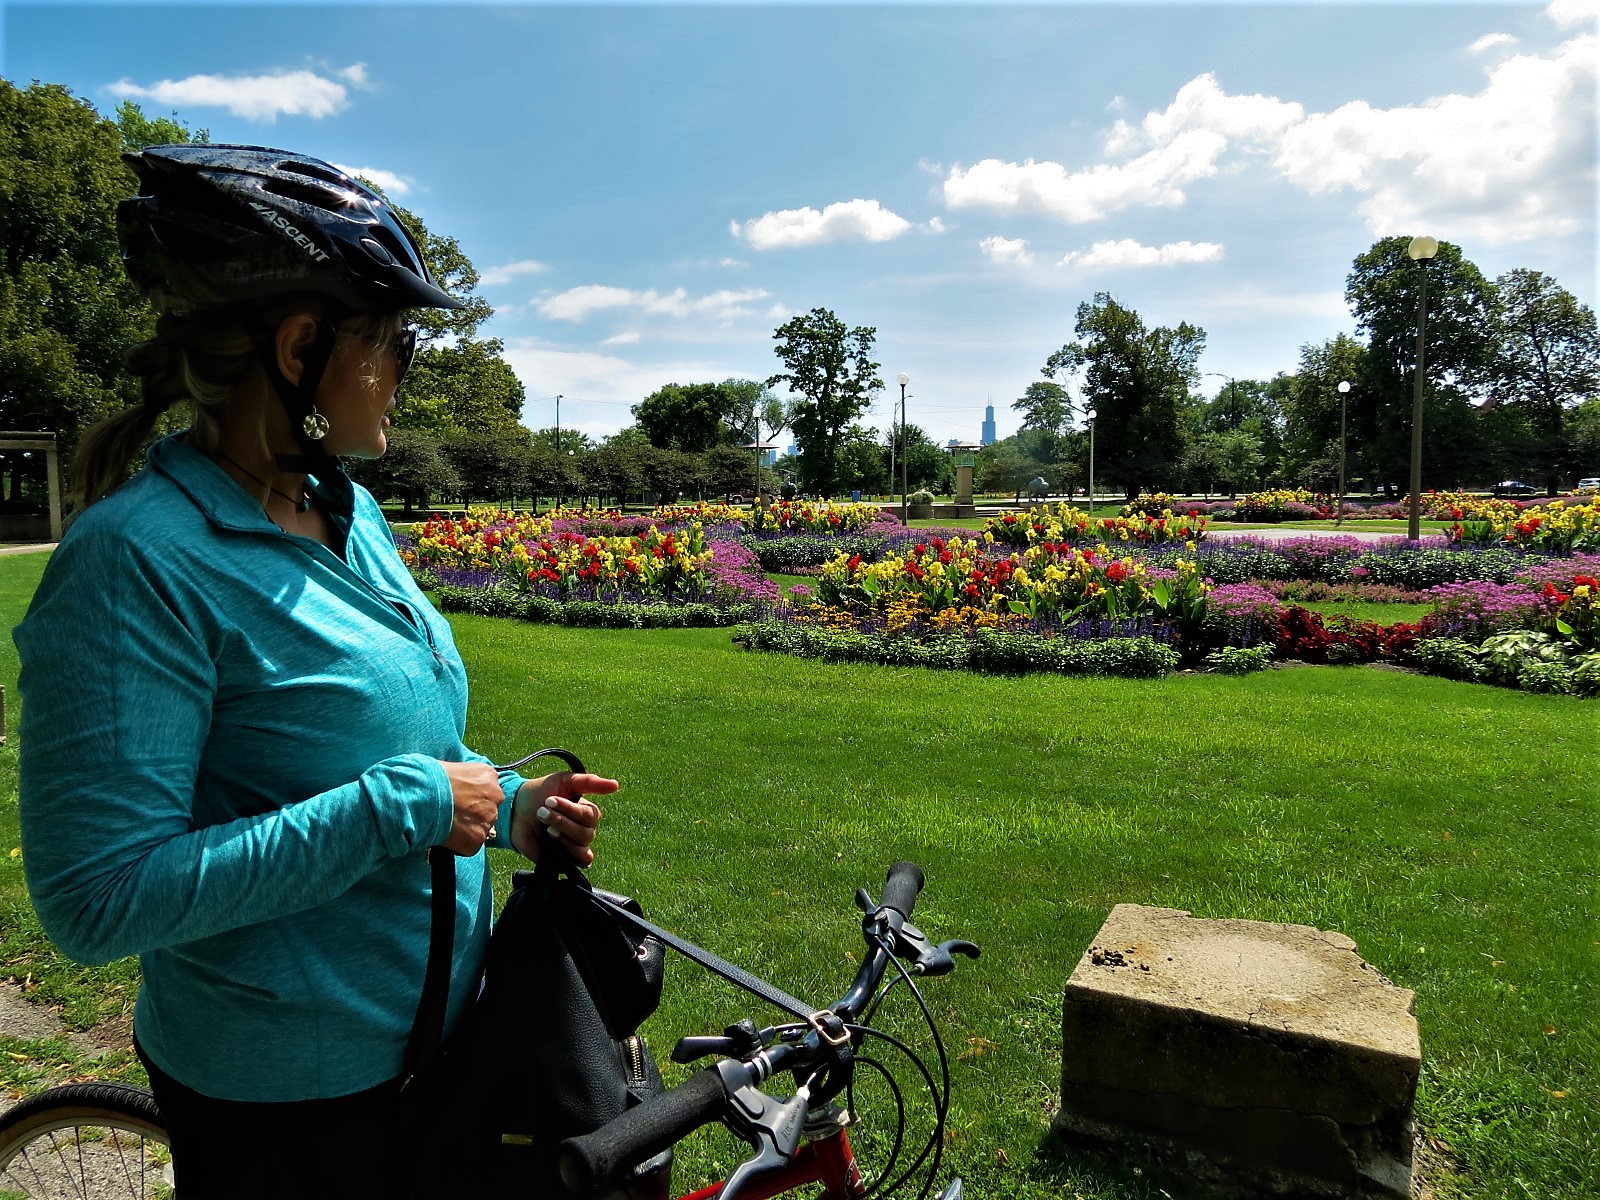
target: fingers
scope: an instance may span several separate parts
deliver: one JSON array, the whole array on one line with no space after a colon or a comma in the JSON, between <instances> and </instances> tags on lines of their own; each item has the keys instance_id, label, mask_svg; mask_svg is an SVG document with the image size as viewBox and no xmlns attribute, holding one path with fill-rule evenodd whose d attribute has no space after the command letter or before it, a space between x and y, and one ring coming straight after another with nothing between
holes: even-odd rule
<instances>
[{"instance_id":1,"label":"fingers","mask_svg":"<svg viewBox=\"0 0 1600 1200\"><path fill-rule=\"evenodd\" d=\"M451 787L453 808L451 830L442 844L456 854L469 856L476 853L494 835L504 794L496 771L487 764L472 762L443 762L443 766Z\"/></svg>"}]
</instances>

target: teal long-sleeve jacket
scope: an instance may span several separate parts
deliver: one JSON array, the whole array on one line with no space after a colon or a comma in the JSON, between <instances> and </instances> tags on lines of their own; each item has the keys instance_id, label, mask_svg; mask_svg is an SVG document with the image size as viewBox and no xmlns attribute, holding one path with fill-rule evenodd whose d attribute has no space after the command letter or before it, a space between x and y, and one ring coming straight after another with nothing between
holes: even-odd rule
<instances>
[{"instance_id":1,"label":"teal long-sleeve jacket","mask_svg":"<svg viewBox=\"0 0 1600 1200\"><path fill-rule=\"evenodd\" d=\"M467 681L448 626L412 583L374 500L339 473L315 485L346 535L346 556L279 529L238 485L179 436L156 443L142 472L76 520L51 559L26 619L13 632L21 660L20 796L24 866L34 904L48 936L71 958L91 964L139 954L144 982L135 1013L136 1036L158 1066L191 1088L218 1098L265 1101L337 1097L398 1076L423 979L430 927L426 849L448 836L454 806L442 761L485 761L464 746ZM463 1011L481 965L493 913L483 852L458 862L451 1022ZM522 778L506 771L498 843L508 845L510 802Z\"/></svg>"}]
</instances>

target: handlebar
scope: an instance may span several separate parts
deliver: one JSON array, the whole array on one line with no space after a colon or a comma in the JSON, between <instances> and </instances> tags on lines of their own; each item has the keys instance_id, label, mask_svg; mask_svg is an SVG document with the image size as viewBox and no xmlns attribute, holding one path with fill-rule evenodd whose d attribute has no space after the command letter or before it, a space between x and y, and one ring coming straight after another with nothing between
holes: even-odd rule
<instances>
[{"instance_id":1,"label":"handlebar","mask_svg":"<svg viewBox=\"0 0 1600 1200\"><path fill-rule=\"evenodd\" d=\"M596 1131L563 1142L559 1160L560 1175L568 1189L583 1196L598 1190L630 1163L646 1160L674 1145L696 1129L718 1120L728 1102L721 1074L716 1066L697 1072L684 1083L630 1109Z\"/></svg>"},{"instance_id":2,"label":"handlebar","mask_svg":"<svg viewBox=\"0 0 1600 1200\"><path fill-rule=\"evenodd\" d=\"M632 1164L648 1160L702 1126L721 1120L756 1148L758 1158L743 1166L737 1176L760 1161L776 1166L794 1153L809 1092L804 1081L796 1098L780 1102L760 1091L760 1085L780 1071L810 1068L849 1063L852 1039L824 1037L819 1026L768 1045L781 1030L769 1030L759 1037L750 1023L742 1023L752 1051L744 1058L728 1057L690 1077L685 1083L651 1098L590 1133L563 1141L558 1159L565 1186L582 1195L615 1182ZM967 942L949 942L934 947L909 921L925 881L922 870L911 862L896 862L888 871L879 905L873 906L863 890L856 901L865 911L863 930L869 949L847 994L822 1015L842 1024L855 1021L877 993L892 954L910 960L914 974L944 974L953 968L950 951L977 957L977 947ZM679 1043L700 1051L731 1050L738 1039L695 1038ZM839 1088L826 1088L810 1103L820 1103Z\"/></svg>"}]
</instances>

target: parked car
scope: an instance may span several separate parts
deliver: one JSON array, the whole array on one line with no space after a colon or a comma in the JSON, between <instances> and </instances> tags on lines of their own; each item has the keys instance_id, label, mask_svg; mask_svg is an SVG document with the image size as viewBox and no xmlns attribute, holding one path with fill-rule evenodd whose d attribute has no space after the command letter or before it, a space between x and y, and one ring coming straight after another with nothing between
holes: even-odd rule
<instances>
[{"instance_id":1,"label":"parked car","mask_svg":"<svg viewBox=\"0 0 1600 1200\"><path fill-rule=\"evenodd\" d=\"M1538 490L1533 486L1519 480L1508 480L1495 484L1492 490L1495 497L1530 497L1536 495Z\"/></svg>"},{"instance_id":2,"label":"parked car","mask_svg":"<svg viewBox=\"0 0 1600 1200\"><path fill-rule=\"evenodd\" d=\"M1593 476L1580 479L1575 490L1581 492L1600 492L1600 476Z\"/></svg>"}]
</instances>

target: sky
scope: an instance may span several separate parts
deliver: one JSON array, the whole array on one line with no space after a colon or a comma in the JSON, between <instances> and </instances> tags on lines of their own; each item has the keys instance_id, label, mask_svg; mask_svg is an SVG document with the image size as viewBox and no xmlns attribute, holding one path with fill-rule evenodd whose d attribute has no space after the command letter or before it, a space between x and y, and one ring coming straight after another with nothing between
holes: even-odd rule
<instances>
[{"instance_id":1,"label":"sky","mask_svg":"<svg viewBox=\"0 0 1600 1200\"><path fill-rule=\"evenodd\" d=\"M0 0L0 75L64 85L108 116L124 98L223 141L275 146L322 158L373 179L471 257L495 314L480 333L498 338L526 390L525 425L560 426L601 438L631 423L631 407L661 385L776 374L773 330L816 306L875 333L884 388L863 423L886 430L905 386L907 418L938 441L978 439L987 404L1003 437L1019 425L1012 403L1074 332L1076 308L1103 291L1156 327L1186 321L1206 331L1201 392L1297 369L1301 348L1356 329L1342 293L1354 259L1381 237L1427 234L1454 244L1490 278L1519 267L1544 271L1592 308L1596 303L1596 90L1600 64L1600 0L1502 3L871 5L721 4L37 4Z\"/></svg>"}]
</instances>

